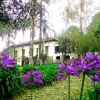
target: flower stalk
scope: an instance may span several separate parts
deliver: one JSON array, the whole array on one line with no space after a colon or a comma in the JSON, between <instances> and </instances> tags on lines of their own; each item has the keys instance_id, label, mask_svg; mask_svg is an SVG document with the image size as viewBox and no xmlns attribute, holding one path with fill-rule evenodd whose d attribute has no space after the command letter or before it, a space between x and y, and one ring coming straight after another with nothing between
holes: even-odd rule
<instances>
[{"instance_id":1,"label":"flower stalk","mask_svg":"<svg viewBox=\"0 0 100 100\"><path fill-rule=\"evenodd\" d=\"M32 75L31 78L31 100L33 100L33 94L32 96L33 92L33 85L32 81L33 83L32 79Z\"/></svg>"},{"instance_id":2,"label":"flower stalk","mask_svg":"<svg viewBox=\"0 0 100 100\"><path fill-rule=\"evenodd\" d=\"M96 100L96 96L95 85L95 81L94 83L94 100Z\"/></svg>"},{"instance_id":3,"label":"flower stalk","mask_svg":"<svg viewBox=\"0 0 100 100\"><path fill-rule=\"evenodd\" d=\"M81 88L80 99L78 100L82 100L83 89L84 85L85 77L85 73L83 73L83 76Z\"/></svg>"},{"instance_id":4,"label":"flower stalk","mask_svg":"<svg viewBox=\"0 0 100 100\"><path fill-rule=\"evenodd\" d=\"M70 100L70 75L68 75L68 100Z\"/></svg>"}]
</instances>

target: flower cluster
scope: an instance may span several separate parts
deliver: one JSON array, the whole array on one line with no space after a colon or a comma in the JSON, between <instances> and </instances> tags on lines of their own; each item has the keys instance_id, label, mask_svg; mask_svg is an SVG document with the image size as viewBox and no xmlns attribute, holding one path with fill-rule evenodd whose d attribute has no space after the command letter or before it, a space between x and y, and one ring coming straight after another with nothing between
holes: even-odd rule
<instances>
[{"instance_id":1,"label":"flower cluster","mask_svg":"<svg viewBox=\"0 0 100 100\"><path fill-rule=\"evenodd\" d=\"M4 70L5 69L10 68L11 69L16 67L14 66L16 63L13 58L10 58L7 53L4 53L2 57L1 58L1 64Z\"/></svg>"},{"instance_id":2,"label":"flower cluster","mask_svg":"<svg viewBox=\"0 0 100 100\"><path fill-rule=\"evenodd\" d=\"M58 70L59 72L57 76L59 77L57 78L65 78L66 74L67 75L79 76L81 74L79 73L84 73L85 74L91 78L93 82L100 82L100 58L98 54L96 54L96 55L91 52L87 52L85 55L84 53L80 59L74 59L70 62L68 62L65 64L60 63L58 67Z\"/></svg>"},{"instance_id":3,"label":"flower cluster","mask_svg":"<svg viewBox=\"0 0 100 100\"><path fill-rule=\"evenodd\" d=\"M29 71L25 74L23 75L22 80L25 84L27 84L31 82L42 83L42 76L40 72L38 71L31 70Z\"/></svg>"}]
</instances>

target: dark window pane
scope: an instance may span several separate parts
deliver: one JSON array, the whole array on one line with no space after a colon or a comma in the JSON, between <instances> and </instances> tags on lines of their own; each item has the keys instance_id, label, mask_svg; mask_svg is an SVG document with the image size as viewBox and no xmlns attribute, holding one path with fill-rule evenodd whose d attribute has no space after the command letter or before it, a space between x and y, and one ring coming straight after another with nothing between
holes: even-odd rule
<instances>
[{"instance_id":1,"label":"dark window pane","mask_svg":"<svg viewBox=\"0 0 100 100\"><path fill-rule=\"evenodd\" d=\"M38 48L36 48L36 55L38 55Z\"/></svg>"},{"instance_id":2,"label":"dark window pane","mask_svg":"<svg viewBox=\"0 0 100 100\"><path fill-rule=\"evenodd\" d=\"M45 49L45 54L48 54L48 46L46 46Z\"/></svg>"},{"instance_id":3,"label":"dark window pane","mask_svg":"<svg viewBox=\"0 0 100 100\"><path fill-rule=\"evenodd\" d=\"M55 46L55 54L60 52L59 46Z\"/></svg>"}]
</instances>

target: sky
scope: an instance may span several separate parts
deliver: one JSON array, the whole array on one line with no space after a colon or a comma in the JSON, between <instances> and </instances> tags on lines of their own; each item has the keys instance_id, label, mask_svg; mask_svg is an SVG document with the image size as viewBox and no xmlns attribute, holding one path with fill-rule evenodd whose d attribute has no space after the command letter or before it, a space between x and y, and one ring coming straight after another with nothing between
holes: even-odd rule
<instances>
[{"instance_id":1,"label":"sky","mask_svg":"<svg viewBox=\"0 0 100 100\"><path fill-rule=\"evenodd\" d=\"M68 7L67 3L67 0L59 0L61 1L57 0L60 2L53 3L49 5L49 6L45 4L46 8L48 9L51 14L48 15L50 15L48 19L48 23L51 28L55 30L57 34L61 33L62 31L66 29L66 27L67 23L63 20L61 15L64 10L64 8L65 8L67 4ZM94 9L95 6L95 11L90 13L92 14L92 15L98 11L100 11L100 7L97 7L99 8L96 7L100 5L100 0L94 0L93 5L93 6L88 9L91 9L89 10ZM19 32L18 30L17 39L15 40L16 44L18 44L22 42L22 36L21 31ZM29 30L27 30L25 31L24 42L26 41L29 41L30 36L29 35ZM0 51L2 51L2 48L5 48L5 44L3 43L2 43L0 45ZM77 23L73 22L70 22L70 25L77 25L80 23L75 22ZM38 38L38 37L37 33L38 34L40 33L38 32L36 33L36 38ZM52 31L51 34L52 36ZM73 0L69 0L71 1ZM89 16L91 16L90 14ZM90 20L91 22L91 19Z\"/></svg>"}]
</instances>

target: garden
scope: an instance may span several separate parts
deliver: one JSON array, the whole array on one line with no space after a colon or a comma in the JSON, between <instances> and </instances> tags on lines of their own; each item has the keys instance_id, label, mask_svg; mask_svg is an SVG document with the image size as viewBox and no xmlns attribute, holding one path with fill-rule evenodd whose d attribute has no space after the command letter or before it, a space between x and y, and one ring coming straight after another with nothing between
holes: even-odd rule
<instances>
[{"instance_id":1,"label":"garden","mask_svg":"<svg viewBox=\"0 0 100 100\"><path fill-rule=\"evenodd\" d=\"M67 1L61 0L0 0L0 100L100 100L100 16L99 5L97 7L98 1L92 2L95 0L77 0L77 2L74 0L65 0ZM34 40L38 37L38 40ZM51 52L53 55L52 57ZM48 43L51 42L51 44ZM96 2L96 7L95 5ZM54 50L55 47L55 52Z\"/></svg>"},{"instance_id":2,"label":"garden","mask_svg":"<svg viewBox=\"0 0 100 100\"><path fill-rule=\"evenodd\" d=\"M0 81L0 85L1 83L0 90L1 90L0 100L35 100L33 99L39 100L43 100L48 98L48 100L52 100L50 99L57 100L100 100L100 83L99 85L100 79L100 58L98 54L95 54L91 52L87 52L87 53L82 55L82 58L77 59L73 59L73 60L68 62L65 64L61 62L59 64L55 63L49 64L44 64L40 66L30 65L27 64L22 67L14 64L16 64L16 63L13 59L9 57L7 53L3 53L5 54L1 57L1 62Z\"/></svg>"}]
</instances>

